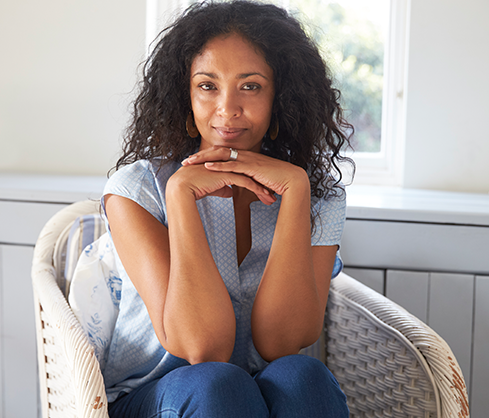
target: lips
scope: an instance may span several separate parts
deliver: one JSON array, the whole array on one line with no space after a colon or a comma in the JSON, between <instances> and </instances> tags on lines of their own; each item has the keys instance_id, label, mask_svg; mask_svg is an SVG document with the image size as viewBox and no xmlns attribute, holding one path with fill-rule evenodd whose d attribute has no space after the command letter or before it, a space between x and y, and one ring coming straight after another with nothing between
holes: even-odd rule
<instances>
[{"instance_id":1,"label":"lips","mask_svg":"<svg viewBox=\"0 0 489 418\"><path fill-rule=\"evenodd\" d=\"M245 132L246 130L245 128L223 127L214 127L214 128L217 133L221 138L230 140L238 138L241 134Z\"/></svg>"}]
</instances>

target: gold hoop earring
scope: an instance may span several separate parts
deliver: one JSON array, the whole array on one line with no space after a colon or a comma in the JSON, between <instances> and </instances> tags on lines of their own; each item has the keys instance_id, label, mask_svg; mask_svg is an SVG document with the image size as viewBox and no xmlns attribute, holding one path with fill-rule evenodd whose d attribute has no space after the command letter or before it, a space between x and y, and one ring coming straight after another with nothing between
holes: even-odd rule
<instances>
[{"instance_id":1,"label":"gold hoop earring","mask_svg":"<svg viewBox=\"0 0 489 418\"><path fill-rule=\"evenodd\" d=\"M188 134L191 138L195 138L199 136L199 132L195 124L192 111L190 111L186 119L186 130Z\"/></svg>"},{"instance_id":2,"label":"gold hoop earring","mask_svg":"<svg viewBox=\"0 0 489 418\"><path fill-rule=\"evenodd\" d=\"M278 119L275 117L273 117L273 120L270 125L269 130L269 136L271 140L275 140L277 138L279 131L279 126Z\"/></svg>"}]
</instances>

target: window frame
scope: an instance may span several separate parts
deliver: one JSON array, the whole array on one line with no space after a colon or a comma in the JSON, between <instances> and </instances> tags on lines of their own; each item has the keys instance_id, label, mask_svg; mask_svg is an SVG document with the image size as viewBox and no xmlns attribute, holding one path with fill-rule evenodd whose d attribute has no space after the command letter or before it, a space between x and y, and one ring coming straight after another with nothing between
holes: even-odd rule
<instances>
[{"instance_id":1,"label":"window frame","mask_svg":"<svg viewBox=\"0 0 489 418\"><path fill-rule=\"evenodd\" d=\"M364 184L394 186L402 185L404 144L405 140L405 117L407 82L407 67L409 6L410 0L390 0L389 23L389 28L384 58L384 77L382 113L381 151L377 153L354 152L349 155L354 159L357 167L355 178L355 184Z\"/></svg>"}]
</instances>

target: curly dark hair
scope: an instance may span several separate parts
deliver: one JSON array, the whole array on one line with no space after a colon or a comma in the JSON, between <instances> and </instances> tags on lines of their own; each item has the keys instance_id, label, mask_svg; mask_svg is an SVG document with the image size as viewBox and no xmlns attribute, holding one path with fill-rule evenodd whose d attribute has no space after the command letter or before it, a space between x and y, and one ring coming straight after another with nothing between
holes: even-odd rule
<instances>
[{"instance_id":1,"label":"curly dark hair","mask_svg":"<svg viewBox=\"0 0 489 418\"><path fill-rule=\"evenodd\" d=\"M274 5L239 0L230 2L207 2L191 5L176 22L161 32L152 53L145 63L141 90L134 104L133 119L126 132L123 154L116 164L116 169L140 159L151 159L162 156L162 162L173 161L179 162L197 149L200 143L200 137L192 138L186 132L186 119L191 109L190 92L190 68L195 57L201 52L208 41L220 35L236 33L249 40L262 51L274 74L275 94L272 119L278 120L279 134L275 141L265 134L262 144L262 153L302 167L310 174L311 196L321 197L342 192L340 181L342 177L339 163L348 162L355 168L352 160L340 154L340 150L350 146L349 140L354 128L344 119L340 101L340 91L334 88L330 71L321 57L315 43L306 35L299 22L284 10Z\"/></svg>"}]
</instances>

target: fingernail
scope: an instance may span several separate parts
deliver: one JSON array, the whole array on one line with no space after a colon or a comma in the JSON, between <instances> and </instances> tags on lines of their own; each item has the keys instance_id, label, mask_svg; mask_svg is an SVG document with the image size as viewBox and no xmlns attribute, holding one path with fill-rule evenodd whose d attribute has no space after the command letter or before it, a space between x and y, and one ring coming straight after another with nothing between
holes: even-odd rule
<instances>
[{"instance_id":1,"label":"fingernail","mask_svg":"<svg viewBox=\"0 0 489 418\"><path fill-rule=\"evenodd\" d=\"M267 195L269 195L270 194L268 190L266 189L264 189L264 193Z\"/></svg>"},{"instance_id":2,"label":"fingernail","mask_svg":"<svg viewBox=\"0 0 489 418\"><path fill-rule=\"evenodd\" d=\"M211 162L206 162L205 165L207 167L213 166L215 164Z\"/></svg>"},{"instance_id":3,"label":"fingernail","mask_svg":"<svg viewBox=\"0 0 489 418\"><path fill-rule=\"evenodd\" d=\"M188 157L182 161L182 165L185 164L187 164L197 159L197 157L195 156L190 156Z\"/></svg>"}]
</instances>

